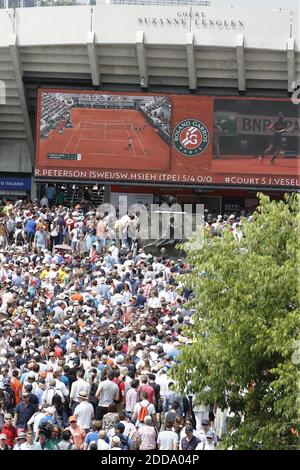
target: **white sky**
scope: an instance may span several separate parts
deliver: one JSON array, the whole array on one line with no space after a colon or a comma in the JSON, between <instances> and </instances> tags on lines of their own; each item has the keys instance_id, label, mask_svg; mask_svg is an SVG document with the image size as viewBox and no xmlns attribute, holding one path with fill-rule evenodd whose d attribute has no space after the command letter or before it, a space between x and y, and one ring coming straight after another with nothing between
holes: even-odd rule
<instances>
[{"instance_id":1,"label":"white sky","mask_svg":"<svg viewBox=\"0 0 300 470\"><path fill-rule=\"evenodd\" d=\"M300 10L300 0L211 0L211 7L229 7L231 6L236 8L255 9L261 9L265 10L270 9L292 9L296 10L296 9Z\"/></svg>"}]
</instances>

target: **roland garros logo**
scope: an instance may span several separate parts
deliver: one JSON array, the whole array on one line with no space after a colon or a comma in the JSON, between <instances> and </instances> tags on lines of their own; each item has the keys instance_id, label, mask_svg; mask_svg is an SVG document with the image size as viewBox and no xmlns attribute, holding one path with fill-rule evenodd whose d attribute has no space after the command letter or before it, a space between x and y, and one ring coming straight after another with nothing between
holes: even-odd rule
<instances>
[{"instance_id":1,"label":"roland garros logo","mask_svg":"<svg viewBox=\"0 0 300 470\"><path fill-rule=\"evenodd\" d=\"M209 143L209 133L208 129L201 121L193 119L188 119L178 123L173 132L173 142L177 150L182 154L186 156L191 157L196 156L202 153L207 147Z\"/></svg>"}]
</instances>

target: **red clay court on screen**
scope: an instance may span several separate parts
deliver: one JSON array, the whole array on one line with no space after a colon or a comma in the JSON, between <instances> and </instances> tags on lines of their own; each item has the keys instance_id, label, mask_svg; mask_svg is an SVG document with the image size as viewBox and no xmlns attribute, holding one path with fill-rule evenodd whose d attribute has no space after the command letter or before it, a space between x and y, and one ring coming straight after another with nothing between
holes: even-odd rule
<instances>
[{"instance_id":1,"label":"red clay court on screen","mask_svg":"<svg viewBox=\"0 0 300 470\"><path fill-rule=\"evenodd\" d=\"M92 168L153 170L168 170L170 163L170 148L167 141L161 136L159 131L145 115L138 109L95 109L82 107L70 108L70 120L72 127L58 125L53 129L39 142L39 159L43 166L68 168L73 167ZM65 159L59 155L77 154L77 159L76 163L70 159Z\"/></svg>"}]
</instances>

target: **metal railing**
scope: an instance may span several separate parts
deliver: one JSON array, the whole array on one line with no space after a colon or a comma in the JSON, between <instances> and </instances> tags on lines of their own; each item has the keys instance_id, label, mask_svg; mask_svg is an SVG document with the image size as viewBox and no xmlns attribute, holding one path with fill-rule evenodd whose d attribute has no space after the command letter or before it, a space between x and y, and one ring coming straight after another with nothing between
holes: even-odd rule
<instances>
[{"instance_id":1,"label":"metal railing","mask_svg":"<svg viewBox=\"0 0 300 470\"><path fill-rule=\"evenodd\" d=\"M141 5L148 6L146 5L169 6L211 6L211 0L0 0L0 9L35 7L64 6L97 5L109 4L120 5Z\"/></svg>"},{"instance_id":2,"label":"metal railing","mask_svg":"<svg viewBox=\"0 0 300 470\"><path fill-rule=\"evenodd\" d=\"M105 0L101 1L97 0L0 0L0 8L4 9L13 8L21 8L38 7L61 6L70 6L91 5L102 4L106 3Z\"/></svg>"},{"instance_id":3,"label":"metal railing","mask_svg":"<svg viewBox=\"0 0 300 470\"><path fill-rule=\"evenodd\" d=\"M109 0L110 5L111 4L134 5L145 5L178 6L211 6L211 1L207 0Z\"/></svg>"}]
</instances>

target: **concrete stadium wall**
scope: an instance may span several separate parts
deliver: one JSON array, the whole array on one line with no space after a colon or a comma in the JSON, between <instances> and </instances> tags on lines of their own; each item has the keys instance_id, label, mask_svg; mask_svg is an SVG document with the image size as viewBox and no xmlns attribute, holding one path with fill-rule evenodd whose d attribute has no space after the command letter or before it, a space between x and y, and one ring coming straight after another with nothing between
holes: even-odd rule
<instances>
[{"instance_id":1,"label":"concrete stadium wall","mask_svg":"<svg viewBox=\"0 0 300 470\"><path fill-rule=\"evenodd\" d=\"M92 8L88 6L68 7L53 7L16 9L15 28L20 46L37 45L64 45L85 43L87 39L87 34L92 27L96 34L96 42L104 44L128 44L136 42L136 31L141 30L145 32L146 43L158 44L186 44L186 32L193 32L195 36L195 44L210 46L235 47L238 29L214 28L203 28L195 26L195 22L191 21L186 24L168 26L164 23L151 23L151 18L158 18L164 21L168 18L181 18L189 13L189 7L100 5ZM220 20L241 20L245 25L244 29L240 31L245 37L245 47L279 50L286 50L286 40L290 37L290 26L291 20L289 11L275 11L265 10L257 11L234 8L192 7L193 14L204 14L207 19ZM0 47L9 45L13 31L12 9L10 15L5 10L0 11ZM295 12L293 21L297 29L297 18ZM297 46L299 49L299 42L296 38Z\"/></svg>"},{"instance_id":2,"label":"concrete stadium wall","mask_svg":"<svg viewBox=\"0 0 300 470\"><path fill-rule=\"evenodd\" d=\"M0 172L30 173L31 173L32 169L31 165L29 149L26 141L16 140L12 140L0 139Z\"/></svg>"}]
</instances>

